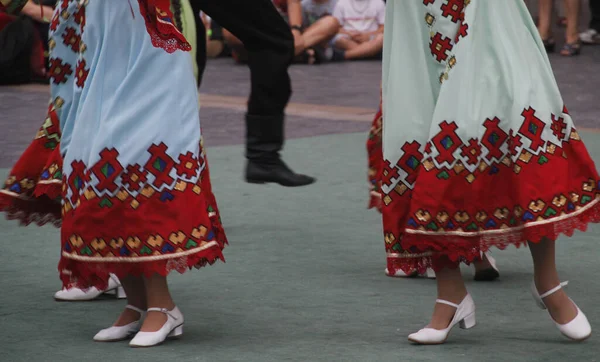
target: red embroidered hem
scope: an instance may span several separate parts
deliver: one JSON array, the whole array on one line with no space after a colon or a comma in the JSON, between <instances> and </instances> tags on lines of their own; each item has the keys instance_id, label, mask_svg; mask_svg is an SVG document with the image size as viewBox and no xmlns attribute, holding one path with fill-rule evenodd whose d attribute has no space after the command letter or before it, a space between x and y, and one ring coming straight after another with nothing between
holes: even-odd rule
<instances>
[{"instance_id":1,"label":"red embroidered hem","mask_svg":"<svg viewBox=\"0 0 600 362\"><path fill-rule=\"evenodd\" d=\"M144 276L148 277L157 274L162 276L166 276L172 271L176 271L182 274L193 268L200 268L208 265L212 265L218 260L225 261L222 251L222 247L217 242L215 245L207 249L191 255L153 261L133 263L129 262L95 262L74 260L64 256L60 260L58 268L63 287L68 288L74 287L84 289L95 287L101 290L107 288L109 275L111 273L116 275L120 278L128 276Z\"/></svg>"},{"instance_id":2,"label":"red embroidered hem","mask_svg":"<svg viewBox=\"0 0 600 362\"><path fill-rule=\"evenodd\" d=\"M0 212L5 212L7 220L20 220L20 224L25 226L33 223L41 226L50 223L57 227L61 226L61 205L60 200L62 189L62 160L59 149L60 135L57 116L54 107L51 103L48 108L47 117L38 132L35 138L16 163L0 192Z\"/></svg>"},{"instance_id":3,"label":"red embroidered hem","mask_svg":"<svg viewBox=\"0 0 600 362\"><path fill-rule=\"evenodd\" d=\"M388 256L388 269L392 275L397 269L409 273L416 270L420 273L424 273L427 268L433 268L436 272L444 268L455 268L461 263L469 264L480 258L481 254L493 247L503 250L510 245L514 245L519 248L529 242L538 243L546 239L556 241L561 234L571 238L576 229L585 232L589 223L600 223L600 199L596 199L595 203L579 213L558 217L556 221L548 220L536 224L501 230L491 233L471 233L474 235L457 235L438 233L405 233L400 244L404 250L420 250L422 254L414 253L411 258L408 252L398 255L398 257Z\"/></svg>"},{"instance_id":4,"label":"red embroidered hem","mask_svg":"<svg viewBox=\"0 0 600 362\"><path fill-rule=\"evenodd\" d=\"M380 107L375 115L372 124L366 144L368 159L368 180L370 184L370 196L369 209L376 208L380 213L382 210L382 206L381 183L383 163L382 142L382 118L381 103Z\"/></svg>"}]
</instances>

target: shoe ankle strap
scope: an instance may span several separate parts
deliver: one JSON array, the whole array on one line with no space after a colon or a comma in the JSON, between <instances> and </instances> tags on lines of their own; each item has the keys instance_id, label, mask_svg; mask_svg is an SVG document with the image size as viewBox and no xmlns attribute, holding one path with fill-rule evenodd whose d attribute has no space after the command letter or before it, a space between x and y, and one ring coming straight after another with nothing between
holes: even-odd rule
<instances>
[{"instance_id":1,"label":"shoe ankle strap","mask_svg":"<svg viewBox=\"0 0 600 362\"><path fill-rule=\"evenodd\" d=\"M144 311L143 310L132 305L126 305L126 307L124 308L129 309L135 311L143 315L144 313Z\"/></svg>"},{"instance_id":2,"label":"shoe ankle strap","mask_svg":"<svg viewBox=\"0 0 600 362\"><path fill-rule=\"evenodd\" d=\"M166 314L166 315L171 317L176 320L179 318L172 313L172 312L165 308L160 308L152 307L154 308L149 308L148 307L147 312L155 311L156 312L160 312Z\"/></svg>"},{"instance_id":3,"label":"shoe ankle strap","mask_svg":"<svg viewBox=\"0 0 600 362\"><path fill-rule=\"evenodd\" d=\"M566 282L561 282L559 285L540 295L541 300L542 299L547 297L551 295L561 289L565 286L568 285L568 281L564 281Z\"/></svg>"},{"instance_id":4,"label":"shoe ankle strap","mask_svg":"<svg viewBox=\"0 0 600 362\"><path fill-rule=\"evenodd\" d=\"M436 299L436 303L438 303L448 305L458 309L459 305L445 300L440 299Z\"/></svg>"}]
</instances>

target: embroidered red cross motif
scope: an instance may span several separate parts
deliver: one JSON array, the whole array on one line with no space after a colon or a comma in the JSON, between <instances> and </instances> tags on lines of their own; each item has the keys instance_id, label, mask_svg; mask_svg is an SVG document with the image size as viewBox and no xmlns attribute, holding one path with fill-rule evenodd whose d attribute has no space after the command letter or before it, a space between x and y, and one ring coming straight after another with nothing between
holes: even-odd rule
<instances>
[{"instance_id":1,"label":"embroidered red cross motif","mask_svg":"<svg viewBox=\"0 0 600 362\"><path fill-rule=\"evenodd\" d=\"M509 132L509 136L508 143L509 151L512 156L516 156L518 152L518 148L522 146L521 137L518 133L514 134L512 128Z\"/></svg>"},{"instance_id":2,"label":"embroidered red cross motif","mask_svg":"<svg viewBox=\"0 0 600 362\"><path fill-rule=\"evenodd\" d=\"M71 0L62 0L61 2L60 9L62 10L66 10L68 6L68 5Z\"/></svg>"},{"instance_id":3,"label":"embroidered red cross motif","mask_svg":"<svg viewBox=\"0 0 600 362\"><path fill-rule=\"evenodd\" d=\"M410 143L405 143L402 147L403 154L399 161L397 165L403 170L407 173L406 180L409 184L413 184L416 180L418 172L418 167L420 166L423 156L421 152L419 151L421 146L417 141L414 141Z\"/></svg>"},{"instance_id":4,"label":"embroidered red cross motif","mask_svg":"<svg viewBox=\"0 0 600 362\"><path fill-rule=\"evenodd\" d=\"M432 140L433 143L439 153L435 158L438 163L446 162L451 163L455 160L454 153L463 143L456 133L458 127L455 122L450 123L443 121L439 126L441 130Z\"/></svg>"},{"instance_id":5,"label":"embroidered red cross motif","mask_svg":"<svg viewBox=\"0 0 600 362\"><path fill-rule=\"evenodd\" d=\"M567 128L567 124L564 122L564 118L563 117L559 117L557 118L553 113L551 116L552 121L551 130L552 130L554 135L560 140L563 141L566 135L565 129Z\"/></svg>"},{"instance_id":6,"label":"embroidered red cross motif","mask_svg":"<svg viewBox=\"0 0 600 362\"><path fill-rule=\"evenodd\" d=\"M50 62L49 76L52 80L54 84L66 83L68 79L68 76L72 74L73 72L71 65L67 63L63 63L61 58L51 58L49 62Z\"/></svg>"},{"instance_id":7,"label":"embroidered red cross motif","mask_svg":"<svg viewBox=\"0 0 600 362\"><path fill-rule=\"evenodd\" d=\"M180 155L178 159L179 163L175 166L176 170L178 176L184 176L188 179L195 177L199 168L203 165L204 160L201 157L199 161L191 152L188 152L184 155Z\"/></svg>"},{"instance_id":8,"label":"embroidered red cross motif","mask_svg":"<svg viewBox=\"0 0 600 362\"><path fill-rule=\"evenodd\" d=\"M424 149L424 153L427 154L431 154L432 147L432 143L431 142L427 142L427 143Z\"/></svg>"},{"instance_id":9,"label":"embroidered red cross motif","mask_svg":"<svg viewBox=\"0 0 600 362\"><path fill-rule=\"evenodd\" d=\"M70 48L75 52L79 52L80 46L81 37L77 34L76 29L72 27L67 27L64 32L62 36L63 40L63 44Z\"/></svg>"},{"instance_id":10,"label":"embroidered red cross motif","mask_svg":"<svg viewBox=\"0 0 600 362\"><path fill-rule=\"evenodd\" d=\"M399 176L398 170L396 166L392 166L390 161L389 160L385 160L382 172L382 184L388 186L392 185L391 184L391 180L393 179L397 179Z\"/></svg>"},{"instance_id":11,"label":"embroidered red cross motif","mask_svg":"<svg viewBox=\"0 0 600 362\"><path fill-rule=\"evenodd\" d=\"M423 0L423 4L427 6L434 3L437 0Z\"/></svg>"},{"instance_id":12,"label":"embroidered red cross motif","mask_svg":"<svg viewBox=\"0 0 600 362\"><path fill-rule=\"evenodd\" d=\"M502 130L499 126L500 120L496 117L493 119L487 119L483 124L486 129L486 131L483 136L481 142L489 151L485 158L491 161L494 159L499 160L503 157L503 153L500 149L507 139L508 137L507 133Z\"/></svg>"},{"instance_id":13,"label":"embroidered red cross motif","mask_svg":"<svg viewBox=\"0 0 600 362\"><path fill-rule=\"evenodd\" d=\"M447 0L447 3L442 5L441 10L442 8L442 14L444 17L451 18L452 22L457 23L461 19L461 15L464 5L464 0Z\"/></svg>"},{"instance_id":14,"label":"embroidered red cross motif","mask_svg":"<svg viewBox=\"0 0 600 362\"><path fill-rule=\"evenodd\" d=\"M74 17L75 22L79 25L80 25L80 30L82 33L86 23L85 11L85 7L82 6L75 12Z\"/></svg>"},{"instance_id":15,"label":"embroidered red cross motif","mask_svg":"<svg viewBox=\"0 0 600 362\"><path fill-rule=\"evenodd\" d=\"M89 69L86 69L86 63L85 59L82 59L78 61L78 62L76 70L76 84L79 88L83 88L84 85L89 73Z\"/></svg>"},{"instance_id":16,"label":"embroidered red cross motif","mask_svg":"<svg viewBox=\"0 0 600 362\"><path fill-rule=\"evenodd\" d=\"M142 185L144 185L147 181L147 171L141 169L141 166L136 164L137 165L131 165L127 166L126 170L122 176L122 182L129 190L134 191L139 191Z\"/></svg>"},{"instance_id":17,"label":"embroidered red cross motif","mask_svg":"<svg viewBox=\"0 0 600 362\"><path fill-rule=\"evenodd\" d=\"M447 52L451 50L453 46L450 38L444 36L438 32L431 39L430 49L432 54L436 59L439 62L445 61L448 57Z\"/></svg>"},{"instance_id":18,"label":"embroidered red cross motif","mask_svg":"<svg viewBox=\"0 0 600 362\"><path fill-rule=\"evenodd\" d=\"M469 25L463 20L462 19L459 28L459 29L455 38L455 43L457 43L461 40L460 39L464 38L468 35Z\"/></svg>"},{"instance_id":19,"label":"embroidered red cross motif","mask_svg":"<svg viewBox=\"0 0 600 362\"><path fill-rule=\"evenodd\" d=\"M533 152L537 152L537 150L544 146L546 142L542 138L542 134L545 127L545 123L535 116L536 111L530 107L527 109L523 110L522 115L525 119L519 131L519 133L528 139L531 140L531 144L530 148Z\"/></svg>"},{"instance_id":20,"label":"embroidered red cross motif","mask_svg":"<svg viewBox=\"0 0 600 362\"><path fill-rule=\"evenodd\" d=\"M58 13L55 13L52 18L50 25L50 30L55 31L56 31L58 26L60 22L60 18Z\"/></svg>"},{"instance_id":21,"label":"embroidered red cross motif","mask_svg":"<svg viewBox=\"0 0 600 362\"><path fill-rule=\"evenodd\" d=\"M122 173L124 169L117 159L119 152L113 148L111 149L105 149L100 152L100 160L91 168L91 172L95 175L99 182L96 186L96 190L102 191L107 190L112 193L116 191L119 187L115 182L116 178Z\"/></svg>"},{"instance_id":22,"label":"embroidered red cross motif","mask_svg":"<svg viewBox=\"0 0 600 362\"><path fill-rule=\"evenodd\" d=\"M479 162L479 157L482 152L479 143L477 139L474 138L469 140L469 143L464 145L461 149L462 156L467 158L467 164L472 165L477 165Z\"/></svg>"},{"instance_id":23,"label":"embroidered red cross motif","mask_svg":"<svg viewBox=\"0 0 600 362\"><path fill-rule=\"evenodd\" d=\"M168 147L163 143L156 145L152 145L148 151L152 155L145 165L145 169L155 177L153 184L154 187L159 188L163 185L171 185L175 179L169 176L169 175L175 164L174 160L166 153Z\"/></svg>"}]
</instances>

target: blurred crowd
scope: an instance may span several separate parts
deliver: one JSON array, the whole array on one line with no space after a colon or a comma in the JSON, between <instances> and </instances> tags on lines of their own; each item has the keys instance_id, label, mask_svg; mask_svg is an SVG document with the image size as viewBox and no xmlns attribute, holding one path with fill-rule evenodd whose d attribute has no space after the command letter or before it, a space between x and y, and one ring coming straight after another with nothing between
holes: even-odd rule
<instances>
[{"instance_id":1,"label":"blurred crowd","mask_svg":"<svg viewBox=\"0 0 600 362\"><path fill-rule=\"evenodd\" d=\"M386 0L273 0L274 4L289 25L294 37L295 63L314 64L364 59L380 59L382 49ZM47 83L48 30L51 23L53 8L58 0L30 0L20 16L16 17L0 13L0 84L15 84L33 82ZM582 45L600 45L600 0L524 0L537 8L536 19L541 37L548 52L559 51L562 56L575 56L580 54ZM194 14L197 22L202 22L206 29L206 51L209 58L230 57L236 62L245 63L247 59L243 44L232 34L204 14ZM564 28L565 41L557 41L553 33L556 28L555 23ZM581 24L583 12L589 12L590 24Z\"/></svg>"}]
</instances>

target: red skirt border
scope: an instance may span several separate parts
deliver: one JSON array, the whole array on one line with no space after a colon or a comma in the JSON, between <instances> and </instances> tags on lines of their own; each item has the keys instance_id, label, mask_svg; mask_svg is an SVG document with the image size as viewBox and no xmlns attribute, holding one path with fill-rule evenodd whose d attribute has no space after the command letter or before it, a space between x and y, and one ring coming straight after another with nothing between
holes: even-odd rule
<instances>
[{"instance_id":1,"label":"red skirt border","mask_svg":"<svg viewBox=\"0 0 600 362\"><path fill-rule=\"evenodd\" d=\"M427 268L432 268L436 271L446 268L455 268L461 263L469 264L493 247L503 250L510 245L515 245L518 249L529 242L539 243L545 240L555 241L562 235L570 237L578 230L585 232L589 223L600 223L600 195L594 200L580 209L567 215L563 215L547 220L534 221L517 227L507 229L470 232L451 231L447 232L430 232L422 230L406 229L401 242L403 249L419 250L423 253L388 253L388 269L392 274L399 269L409 274L416 270L420 273L424 273Z\"/></svg>"}]
</instances>

